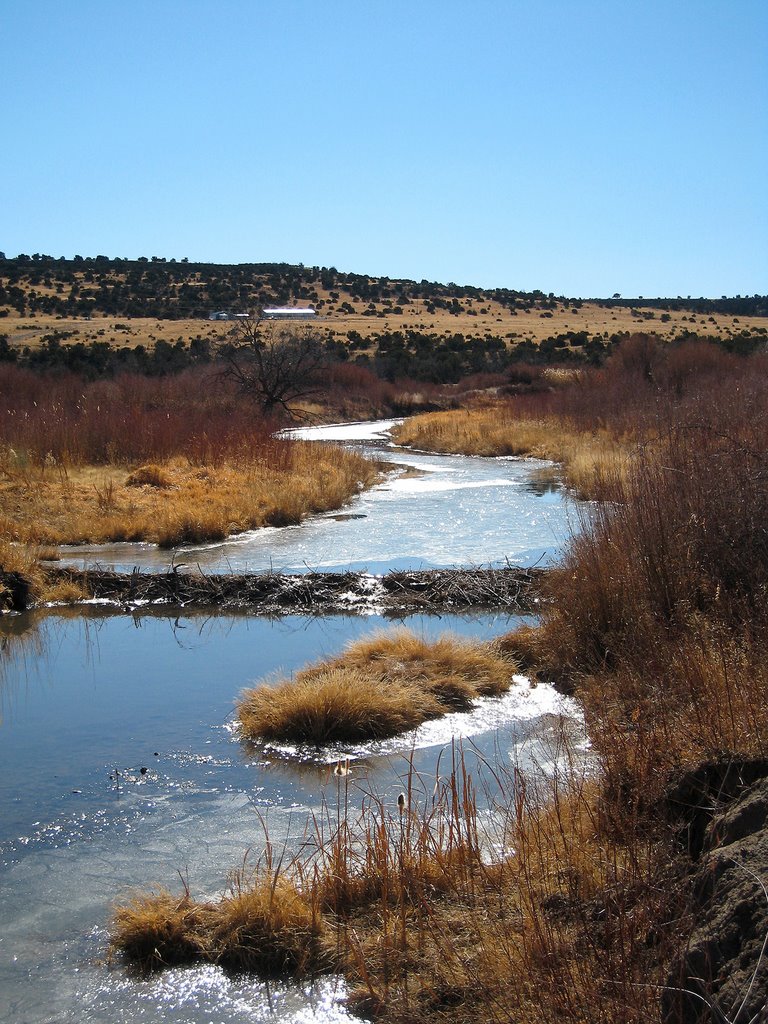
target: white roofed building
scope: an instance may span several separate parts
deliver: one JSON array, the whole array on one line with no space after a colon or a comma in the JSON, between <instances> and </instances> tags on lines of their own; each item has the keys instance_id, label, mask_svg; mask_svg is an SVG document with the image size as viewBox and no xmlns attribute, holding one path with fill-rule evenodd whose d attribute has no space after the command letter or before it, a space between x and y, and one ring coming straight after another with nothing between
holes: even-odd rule
<instances>
[{"instance_id":1,"label":"white roofed building","mask_svg":"<svg viewBox=\"0 0 768 1024\"><path fill-rule=\"evenodd\" d=\"M265 307L262 312L263 318L268 319L299 320L310 320L316 318L316 312L314 308L310 307Z\"/></svg>"}]
</instances>

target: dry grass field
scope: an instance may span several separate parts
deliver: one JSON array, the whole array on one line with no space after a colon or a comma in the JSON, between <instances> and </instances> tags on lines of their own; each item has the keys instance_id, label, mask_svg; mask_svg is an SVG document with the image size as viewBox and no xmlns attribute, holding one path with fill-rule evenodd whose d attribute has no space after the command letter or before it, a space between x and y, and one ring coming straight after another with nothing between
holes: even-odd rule
<instances>
[{"instance_id":1,"label":"dry grass field","mask_svg":"<svg viewBox=\"0 0 768 1024\"><path fill-rule=\"evenodd\" d=\"M167 547L211 541L256 527L297 523L310 514L337 508L378 478L378 467L355 452L273 436L277 424L231 387L218 386L208 370L198 369L158 378L126 374L112 380L81 381L72 375L43 375L4 363L0 368L4 415L0 419L0 566L6 571L31 572L36 547L69 543L145 540Z\"/></svg>"},{"instance_id":2,"label":"dry grass field","mask_svg":"<svg viewBox=\"0 0 768 1024\"><path fill-rule=\"evenodd\" d=\"M197 465L183 457L137 466L115 464L93 465L66 465L50 461L39 466L21 465L8 451L0 452L0 536L25 544L46 545L145 540L168 547L216 540L260 526L296 524L310 514L337 508L377 477L374 465L354 454L314 445L293 443L281 464L240 457L221 465Z\"/></svg>"},{"instance_id":3,"label":"dry grass field","mask_svg":"<svg viewBox=\"0 0 768 1024\"><path fill-rule=\"evenodd\" d=\"M495 302L465 303L474 313L451 314L441 308L429 313L423 300L415 300L397 314L380 305L376 315L350 314L336 309L332 312L321 311L313 326L320 334L343 341L349 331L355 331L364 339L377 333L414 330L441 335L462 334L466 337L502 337L511 345L523 340L538 342L561 333L586 331L592 336L647 330L669 340L687 331L724 338L766 326L764 318L754 317L708 316L672 311L664 322L659 311L647 309L606 308L585 302L580 309L559 307L552 311L531 310L512 313ZM166 320L101 316L90 319L38 315L21 317L12 313L0 322L0 333L6 333L13 348L39 345L41 339L55 331L69 333L68 342L106 342L114 346L134 348L139 344L151 349L159 339L173 345L180 340L185 344L198 337L214 342L224 339L232 327L232 323L197 319Z\"/></svg>"}]
</instances>

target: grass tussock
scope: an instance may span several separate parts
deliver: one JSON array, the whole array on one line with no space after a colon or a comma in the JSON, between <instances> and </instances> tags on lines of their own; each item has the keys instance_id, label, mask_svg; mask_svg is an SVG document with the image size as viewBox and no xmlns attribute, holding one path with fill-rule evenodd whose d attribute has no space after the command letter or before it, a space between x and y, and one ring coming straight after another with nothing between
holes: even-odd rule
<instances>
[{"instance_id":1,"label":"grass tussock","mask_svg":"<svg viewBox=\"0 0 768 1024\"><path fill-rule=\"evenodd\" d=\"M139 467L131 472L125 480L125 485L129 487L140 487L147 486L165 489L173 486L173 482L168 472L160 466L153 463Z\"/></svg>"},{"instance_id":2,"label":"grass tussock","mask_svg":"<svg viewBox=\"0 0 768 1024\"><path fill-rule=\"evenodd\" d=\"M158 893L138 894L116 910L113 922L113 947L125 955L129 962L140 970L149 971L191 962L201 954L205 948L201 909L186 893L178 896L161 889Z\"/></svg>"},{"instance_id":3,"label":"grass tussock","mask_svg":"<svg viewBox=\"0 0 768 1024\"><path fill-rule=\"evenodd\" d=\"M499 695L509 687L515 666L507 657L487 644L471 643L447 635L430 644L405 629L354 643L339 657L299 671L294 679L245 691L238 701L238 714L244 736L250 739L275 740L316 745L384 738L409 730L424 721L457 710L465 710L480 696Z\"/></svg>"},{"instance_id":4,"label":"grass tussock","mask_svg":"<svg viewBox=\"0 0 768 1024\"><path fill-rule=\"evenodd\" d=\"M69 605L76 604L88 599L91 595L84 587L74 581L61 581L53 584L49 583L42 589L41 598L45 603Z\"/></svg>"},{"instance_id":5,"label":"grass tussock","mask_svg":"<svg viewBox=\"0 0 768 1024\"><path fill-rule=\"evenodd\" d=\"M332 960L322 943L323 923L294 883L277 868L246 874L243 870L236 873L226 894L219 901L195 901L187 889L178 897L165 890L147 894L138 894L115 910L112 947L140 971L149 972L200 960L222 965L231 970L256 972L264 976L309 975L330 968Z\"/></svg>"}]
</instances>

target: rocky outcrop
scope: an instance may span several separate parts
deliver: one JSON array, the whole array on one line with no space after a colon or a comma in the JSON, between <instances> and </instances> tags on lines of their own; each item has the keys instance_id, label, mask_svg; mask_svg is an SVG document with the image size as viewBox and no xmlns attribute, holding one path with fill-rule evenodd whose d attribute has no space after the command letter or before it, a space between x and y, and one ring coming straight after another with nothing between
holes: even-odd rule
<instances>
[{"instance_id":1,"label":"rocky outcrop","mask_svg":"<svg viewBox=\"0 0 768 1024\"><path fill-rule=\"evenodd\" d=\"M721 813L756 782L768 778L768 758L757 758L747 759L725 756L718 759L703 763L681 775L667 791L661 805L655 808L656 813L665 818L673 827L682 846L693 860L699 859L710 832L710 826L715 815Z\"/></svg>"},{"instance_id":2,"label":"rocky outcrop","mask_svg":"<svg viewBox=\"0 0 768 1024\"><path fill-rule=\"evenodd\" d=\"M754 782L721 810L709 811L709 822L704 831L693 887L691 912L695 925L685 947L671 971L662 1001L664 1024L768 1024L768 777ZM760 768L765 762L747 762L747 776Z\"/></svg>"}]
</instances>

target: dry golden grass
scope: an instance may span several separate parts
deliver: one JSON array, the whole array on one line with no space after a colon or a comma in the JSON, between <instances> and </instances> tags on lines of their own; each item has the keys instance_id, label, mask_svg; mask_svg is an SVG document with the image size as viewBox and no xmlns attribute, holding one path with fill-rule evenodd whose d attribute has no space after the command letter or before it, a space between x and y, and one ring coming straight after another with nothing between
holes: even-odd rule
<instances>
[{"instance_id":1,"label":"dry golden grass","mask_svg":"<svg viewBox=\"0 0 768 1024\"><path fill-rule=\"evenodd\" d=\"M641 307L639 317L626 308L603 308L595 303L584 303L578 313L560 308L551 312L551 316L542 316L542 311L533 307L529 312L520 310L514 315L494 301L466 303L472 311L454 315L439 309L429 313L423 300L417 300L405 308L402 314L387 312L385 307L378 307L384 316L367 316L323 311L323 321L318 326L332 330L343 337L348 330L356 330L363 338L385 331L422 330L429 333L508 337L512 346L518 341L526 339L536 342L570 331L586 331L591 335L624 333L633 333L639 330L652 330L662 338L669 339L682 332L697 331L702 334L724 337L765 326L763 318L716 315L711 323L706 316L694 316L684 311L670 312L668 321L661 322L660 312Z\"/></svg>"},{"instance_id":2,"label":"dry golden grass","mask_svg":"<svg viewBox=\"0 0 768 1024\"><path fill-rule=\"evenodd\" d=\"M339 780L337 808L319 821L314 856L290 863L279 877L270 872L240 873L238 884L219 901L202 903L164 893L141 896L115 912L112 947L145 970L199 958L269 974L310 974L330 966L343 971L350 985L349 1005L360 1014L402 1024L415 1020L554 1022L635 1020L652 1013L656 996L649 982L659 951L644 941L654 915L669 908L669 891L658 884L662 865L656 845L648 838L629 847L604 833L597 785L576 779L566 786L561 778L545 793L528 791L514 769L496 765L495 811L510 854L490 862L472 781L459 754L429 799L411 772L401 801L365 800L362 815L351 820L346 811L350 798L348 779ZM654 898L644 904L639 895L650 888ZM263 961L267 942L275 954Z\"/></svg>"},{"instance_id":3,"label":"dry golden grass","mask_svg":"<svg viewBox=\"0 0 768 1024\"><path fill-rule=\"evenodd\" d=\"M681 772L726 756L735 760L767 757L768 745L768 671L765 664L766 631L764 625L729 627L697 613L671 630L657 629L653 650L628 653L617 661L609 655L603 668L586 671L568 657L571 641L563 639L563 620L555 610L539 632L535 644L543 656L538 666L547 676L566 674L577 688L591 740L601 756L605 802L616 830L626 832L634 815L653 814L653 807L662 804L667 787ZM507 640L512 651L517 648L514 635ZM620 637L614 632L613 641L619 649Z\"/></svg>"},{"instance_id":4,"label":"dry golden grass","mask_svg":"<svg viewBox=\"0 0 768 1024\"><path fill-rule=\"evenodd\" d=\"M426 693L404 682L387 686L372 682L358 671L330 667L322 671L316 669L308 679L302 671L294 680L271 686L266 685L242 693L238 703L238 715L244 736L250 739L275 740L319 745L339 741L349 742L387 737L414 727L422 721L439 714L437 702Z\"/></svg>"},{"instance_id":5,"label":"dry golden grass","mask_svg":"<svg viewBox=\"0 0 768 1024\"><path fill-rule=\"evenodd\" d=\"M293 443L286 467L278 469L243 457L219 466L197 466L182 458L132 469L124 466L17 466L7 452L2 464L3 478L0 482L0 536L28 544L54 544L134 540L148 540L167 546L215 540L259 526L296 524L310 514L337 508L376 478L377 468L354 453L316 445Z\"/></svg>"},{"instance_id":6,"label":"dry golden grass","mask_svg":"<svg viewBox=\"0 0 768 1024\"><path fill-rule=\"evenodd\" d=\"M43 587L39 595L40 599L45 602L66 605L77 604L87 599L91 596L84 587L73 581L61 581L55 584L48 584Z\"/></svg>"},{"instance_id":7,"label":"dry golden grass","mask_svg":"<svg viewBox=\"0 0 768 1024\"><path fill-rule=\"evenodd\" d=\"M295 974L306 975L330 967L330 958L319 942L324 925L316 911L313 902L302 894L293 880L281 874L278 870L271 874L260 872L250 875L238 874L230 891L216 907L218 918L211 929L210 940L216 961L231 969L257 971L262 974L274 975Z\"/></svg>"},{"instance_id":8,"label":"dry golden grass","mask_svg":"<svg viewBox=\"0 0 768 1024\"><path fill-rule=\"evenodd\" d=\"M445 636L430 644L404 629L354 643L338 658L301 670L292 680L244 691L238 703L238 714L244 736L250 739L275 740L319 745L337 741L353 741L382 738L397 734L453 710L467 709L478 696L497 695L508 689L515 666L506 656L489 646Z\"/></svg>"},{"instance_id":9,"label":"dry golden grass","mask_svg":"<svg viewBox=\"0 0 768 1024\"><path fill-rule=\"evenodd\" d=\"M5 572L18 573L30 579L39 563L39 551L10 541L0 535L0 569Z\"/></svg>"},{"instance_id":10,"label":"dry golden grass","mask_svg":"<svg viewBox=\"0 0 768 1024\"><path fill-rule=\"evenodd\" d=\"M424 414L410 418L394 430L393 435L397 443L426 451L485 456L525 456L555 461L561 464L566 482L581 497L599 499L611 496L616 485L625 475L629 464L631 439L616 437L607 430L584 431L571 427L562 420L554 418L530 419L516 416L510 404L501 402L477 408Z\"/></svg>"},{"instance_id":11,"label":"dry golden grass","mask_svg":"<svg viewBox=\"0 0 768 1024\"><path fill-rule=\"evenodd\" d=\"M150 463L139 467L128 475L125 481L125 486L136 487L142 487L147 486L165 489L173 486L173 481L166 469L154 463Z\"/></svg>"},{"instance_id":12,"label":"dry golden grass","mask_svg":"<svg viewBox=\"0 0 768 1024\"><path fill-rule=\"evenodd\" d=\"M319 288L318 295L326 302L313 326L323 335L334 335L343 339L351 329L365 338L387 331L421 330L429 333L508 337L511 345L523 338L536 342L561 333L586 331L591 335L652 330L662 338L669 339L682 332L692 331L724 338L744 330L753 330L766 326L762 318L716 315L711 318L684 311L670 311L668 321L661 321L661 312L639 307L637 315L627 308L602 308L598 303L584 303L578 312L560 307L543 315L540 309L518 310L515 315L496 302L465 300L466 311L455 316L440 308L430 313L424 300L414 300L398 315L382 304L377 307L377 316L362 315L363 304L356 300L351 303L359 311L354 314L339 311L338 304L329 303L329 295ZM165 320L103 316L87 320L80 318L60 318L43 314L21 317L12 310L3 321L3 329L12 345L36 347L43 336L54 331L71 332L70 342L105 341L118 346L134 347L140 344L151 349L157 340L173 343L199 336L215 341L224 338L231 327L230 323L193 319ZM339 303L349 297L341 293Z\"/></svg>"},{"instance_id":13,"label":"dry golden grass","mask_svg":"<svg viewBox=\"0 0 768 1024\"><path fill-rule=\"evenodd\" d=\"M226 894L216 902L193 901L188 891L177 897L165 890L149 894L138 894L115 910L113 922L112 947L142 971L152 971L201 959L238 971L255 971L265 976L293 974L306 975L331 967L331 957L320 941L324 925L312 905L299 891L296 884L278 870L260 870L246 877L242 872L236 873Z\"/></svg>"},{"instance_id":14,"label":"dry golden grass","mask_svg":"<svg viewBox=\"0 0 768 1024\"><path fill-rule=\"evenodd\" d=\"M41 562L56 556L56 552L36 545L29 545L12 542L0 537L0 574L10 574L19 578L16 588L20 586L25 595L23 606L35 603L52 602L65 605L78 603L88 596L81 586L76 583L63 581L51 584ZM6 578L5 583L0 579L0 614L5 609L14 607L14 584Z\"/></svg>"},{"instance_id":15,"label":"dry golden grass","mask_svg":"<svg viewBox=\"0 0 768 1024\"><path fill-rule=\"evenodd\" d=\"M23 588L28 590L28 596L33 600L41 598L44 594L46 588L45 577L40 565L40 548L12 542L0 534L0 574L8 574L19 579ZM4 581L0 579L0 611L5 608L14 606L13 584L8 580Z\"/></svg>"},{"instance_id":16,"label":"dry golden grass","mask_svg":"<svg viewBox=\"0 0 768 1024\"><path fill-rule=\"evenodd\" d=\"M200 905L193 902L187 893L177 896L164 889L156 893L136 895L116 910L113 922L113 947L125 954L129 961L138 968L146 971L160 969L193 960L204 952L203 923Z\"/></svg>"},{"instance_id":17,"label":"dry golden grass","mask_svg":"<svg viewBox=\"0 0 768 1024\"><path fill-rule=\"evenodd\" d=\"M464 707L463 686L470 686L473 691L472 697L498 695L508 689L511 677L516 667L496 652L492 645L460 639L449 634L429 642L404 629L374 635L350 645L344 653L331 664L369 672L386 682L394 682L400 679L417 682L421 686L426 686L443 701L452 704L451 688L454 684L458 690L457 702Z\"/></svg>"}]
</instances>

